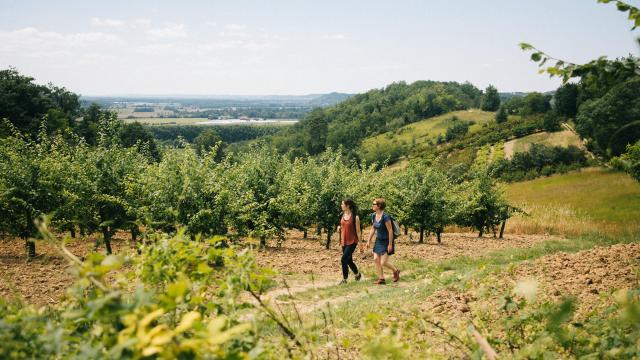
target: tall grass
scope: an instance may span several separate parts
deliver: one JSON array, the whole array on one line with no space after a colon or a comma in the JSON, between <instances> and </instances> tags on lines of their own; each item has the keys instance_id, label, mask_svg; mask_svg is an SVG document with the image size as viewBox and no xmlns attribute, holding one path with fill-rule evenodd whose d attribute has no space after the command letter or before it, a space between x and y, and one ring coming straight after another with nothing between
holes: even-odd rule
<instances>
[{"instance_id":1,"label":"tall grass","mask_svg":"<svg viewBox=\"0 0 640 360\"><path fill-rule=\"evenodd\" d=\"M507 221L506 233L529 234L539 234L544 233L571 236L594 233L604 233L614 235L640 233L640 184L624 173L615 172L602 168L591 168L585 170L506 185L506 194L511 203L522 208L529 215L518 215Z\"/></svg>"}]
</instances>

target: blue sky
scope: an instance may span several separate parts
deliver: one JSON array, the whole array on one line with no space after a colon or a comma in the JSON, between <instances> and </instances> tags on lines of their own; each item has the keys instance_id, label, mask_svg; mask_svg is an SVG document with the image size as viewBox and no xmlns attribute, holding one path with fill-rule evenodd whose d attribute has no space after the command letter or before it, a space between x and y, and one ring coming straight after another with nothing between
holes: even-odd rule
<instances>
[{"instance_id":1,"label":"blue sky","mask_svg":"<svg viewBox=\"0 0 640 360\"><path fill-rule=\"evenodd\" d=\"M276 1L58 1L0 0L0 67L13 66L42 83L52 82L84 95L133 94L299 94L331 92L361 92L402 80L409 82L422 79L450 81L469 81L481 88L493 83L500 91L543 91L555 89L560 81L537 74L537 68L517 46L519 42L528 42L556 56L575 62L584 62L601 55L613 57L637 54L639 49L634 39L640 35L613 5L598 4L596 0L484 1L461 0L457 1Z\"/></svg>"}]
</instances>

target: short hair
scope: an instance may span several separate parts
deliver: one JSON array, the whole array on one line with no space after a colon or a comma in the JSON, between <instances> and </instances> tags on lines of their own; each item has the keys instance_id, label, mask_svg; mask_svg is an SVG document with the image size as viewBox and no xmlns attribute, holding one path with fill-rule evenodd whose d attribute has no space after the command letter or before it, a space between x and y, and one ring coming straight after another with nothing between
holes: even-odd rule
<instances>
[{"instance_id":1,"label":"short hair","mask_svg":"<svg viewBox=\"0 0 640 360\"><path fill-rule=\"evenodd\" d=\"M380 210L384 210L386 206L386 203L384 198L375 198L374 201Z\"/></svg>"}]
</instances>

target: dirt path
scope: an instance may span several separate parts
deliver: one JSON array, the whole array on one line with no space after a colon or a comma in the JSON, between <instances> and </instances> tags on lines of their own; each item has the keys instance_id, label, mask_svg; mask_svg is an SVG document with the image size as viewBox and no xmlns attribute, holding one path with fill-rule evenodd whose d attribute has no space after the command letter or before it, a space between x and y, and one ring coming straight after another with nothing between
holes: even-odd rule
<instances>
[{"instance_id":1,"label":"dirt path","mask_svg":"<svg viewBox=\"0 0 640 360\"><path fill-rule=\"evenodd\" d=\"M396 244L397 250L394 258L399 260L418 259L429 261L438 261L462 255L479 256L489 252L512 248L528 248L542 241L562 239L556 236L540 235L514 235L506 234L504 239L496 239L490 236L478 238L476 233L447 233L442 235L442 243L438 244L432 237L425 236L425 243L418 244L419 234L411 232L408 236L402 235ZM257 262L261 265L273 268L283 274L312 274L318 279L333 279L337 283L341 277L341 267L340 263L341 251L336 245L336 236L331 249L325 249L323 239L302 239L301 233L291 232L282 247L271 246L265 250L256 253ZM358 266L372 266L373 261L369 251L365 260L358 251L353 258Z\"/></svg>"},{"instance_id":2,"label":"dirt path","mask_svg":"<svg viewBox=\"0 0 640 360\"><path fill-rule=\"evenodd\" d=\"M505 159L509 160L513 157L515 144L518 139L514 139L504 143L504 147Z\"/></svg>"},{"instance_id":3,"label":"dirt path","mask_svg":"<svg viewBox=\"0 0 640 360\"><path fill-rule=\"evenodd\" d=\"M7 299L14 297L22 297L25 301L37 305L55 304L60 302L61 297L73 281L73 276L68 273L68 264L52 247L44 243L37 243L38 257L30 262L26 260L23 241L15 239L0 241L0 297ZM316 288L320 289L336 285L341 278L340 262L341 252L334 243L338 239L334 236L333 249L326 250L322 239L302 239L302 232L291 232L281 248L273 246L256 253L257 261L260 265L276 269L287 279L290 289L286 289L282 285L268 293L268 298L274 299L289 292L293 294ZM547 236L509 235L500 240L489 237L478 239L475 234L443 233L442 244L438 244L432 239L427 237L424 244L417 244L418 234L413 233L411 242L403 235L398 242L396 260L420 259L430 261L437 261L462 255L475 256L502 249L518 247L529 247L539 242L556 238ZM68 246L73 253L81 257L92 251L95 238L72 241ZM116 235L112 243L115 253L129 251L128 234L122 233ZM373 274L373 262L370 254L364 261L359 253L354 258L365 274ZM315 279L311 281L312 274ZM332 300L338 302L344 300Z\"/></svg>"}]
</instances>

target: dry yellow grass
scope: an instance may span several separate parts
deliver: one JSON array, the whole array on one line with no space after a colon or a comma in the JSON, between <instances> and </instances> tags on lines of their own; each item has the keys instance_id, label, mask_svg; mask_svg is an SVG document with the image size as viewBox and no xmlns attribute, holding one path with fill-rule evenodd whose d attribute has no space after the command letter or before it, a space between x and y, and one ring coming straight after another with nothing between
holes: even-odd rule
<instances>
[{"instance_id":1,"label":"dry yellow grass","mask_svg":"<svg viewBox=\"0 0 640 360\"><path fill-rule=\"evenodd\" d=\"M599 232L620 235L640 232L640 184L626 174L612 171L602 168L591 168L583 170L519 183L510 184L506 188L506 194L511 203L524 209L529 215L517 215L508 221L506 229L507 233L528 234L556 234L568 236Z\"/></svg>"},{"instance_id":2,"label":"dry yellow grass","mask_svg":"<svg viewBox=\"0 0 640 360\"><path fill-rule=\"evenodd\" d=\"M514 153L529 151L528 150L533 143L551 146L559 146L566 147L573 145L582 148L582 143L578 135L569 130L560 131L551 133L547 132L542 132L515 139L505 143L505 158L510 159Z\"/></svg>"}]
</instances>

